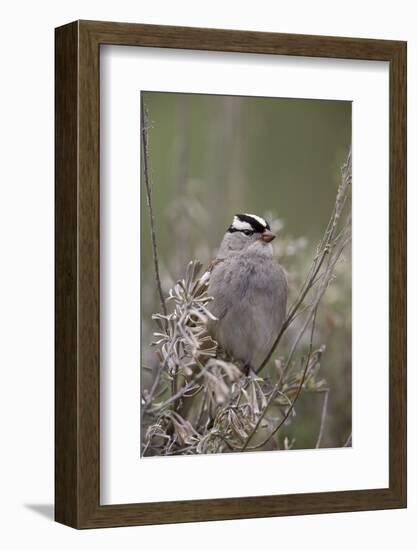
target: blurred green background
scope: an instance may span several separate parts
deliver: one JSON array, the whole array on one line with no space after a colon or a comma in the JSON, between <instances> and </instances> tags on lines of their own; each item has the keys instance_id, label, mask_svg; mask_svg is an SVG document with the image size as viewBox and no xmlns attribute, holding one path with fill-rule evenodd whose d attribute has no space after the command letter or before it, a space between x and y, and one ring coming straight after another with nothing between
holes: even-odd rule
<instances>
[{"instance_id":1,"label":"blurred green background","mask_svg":"<svg viewBox=\"0 0 417 550\"><path fill-rule=\"evenodd\" d=\"M290 285L289 304L305 277L318 242L325 229L333 207L342 165L348 153L351 141L351 102L322 100L244 97L142 92L148 120L149 161L153 190L153 201L163 287L166 292L184 273L188 260L197 259L206 264L215 256L216 250L235 213L249 212L265 216L279 234L274 243L276 257L287 271ZM318 317L315 345L326 344L320 372L330 390L327 415L322 447L337 447L343 445L351 432L351 260L349 249L337 269L337 277L325 295ZM159 311L159 303L155 285L145 187L142 179L141 186L141 273L142 364L152 368L155 360L150 345L154 328L151 318L152 313ZM297 403L296 416L280 432L280 437L293 441L293 448L311 448L315 443L320 423L322 395L304 393ZM284 356L291 337L290 332L275 356ZM145 387L151 383L151 371L145 370L142 377ZM272 365L269 374L274 377Z\"/></svg>"}]
</instances>

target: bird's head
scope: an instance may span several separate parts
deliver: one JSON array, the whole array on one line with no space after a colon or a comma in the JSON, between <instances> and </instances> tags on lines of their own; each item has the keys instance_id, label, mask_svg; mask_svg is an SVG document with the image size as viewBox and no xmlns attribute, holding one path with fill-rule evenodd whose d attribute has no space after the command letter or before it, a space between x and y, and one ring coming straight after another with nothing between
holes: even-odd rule
<instances>
[{"instance_id":1,"label":"bird's head","mask_svg":"<svg viewBox=\"0 0 417 550\"><path fill-rule=\"evenodd\" d=\"M269 245L276 235L272 233L268 222L258 215L245 213L246 214L236 214L233 219L232 223L229 227L227 231L222 244L222 249L225 245L229 251L238 252L242 252L251 247L256 247L256 249L261 250L265 248L272 249Z\"/></svg>"}]
</instances>

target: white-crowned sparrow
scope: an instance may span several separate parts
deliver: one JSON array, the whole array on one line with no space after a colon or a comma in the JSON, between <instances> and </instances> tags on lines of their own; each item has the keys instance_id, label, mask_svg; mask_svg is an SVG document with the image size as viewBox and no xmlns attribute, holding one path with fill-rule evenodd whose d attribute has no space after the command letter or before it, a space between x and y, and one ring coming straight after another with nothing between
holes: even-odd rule
<instances>
[{"instance_id":1,"label":"white-crowned sparrow","mask_svg":"<svg viewBox=\"0 0 417 550\"><path fill-rule=\"evenodd\" d=\"M251 214L236 214L222 241L216 258L210 265L207 272L208 282L208 294L214 298L209 308L217 320L209 323L208 330L228 356L241 362L246 370L256 370L266 357L285 319L287 299L287 279L284 271L274 258L271 242L275 237L266 221L259 216Z\"/></svg>"}]
</instances>

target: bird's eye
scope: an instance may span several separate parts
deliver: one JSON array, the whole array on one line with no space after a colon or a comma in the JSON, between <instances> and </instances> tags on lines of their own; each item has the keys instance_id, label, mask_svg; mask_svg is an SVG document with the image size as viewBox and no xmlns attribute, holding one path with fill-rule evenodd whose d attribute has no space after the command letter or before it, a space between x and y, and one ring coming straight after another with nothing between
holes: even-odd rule
<instances>
[{"instance_id":1,"label":"bird's eye","mask_svg":"<svg viewBox=\"0 0 417 550\"><path fill-rule=\"evenodd\" d=\"M243 230L243 233L248 236L253 235L253 231L249 230Z\"/></svg>"}]
</instances>

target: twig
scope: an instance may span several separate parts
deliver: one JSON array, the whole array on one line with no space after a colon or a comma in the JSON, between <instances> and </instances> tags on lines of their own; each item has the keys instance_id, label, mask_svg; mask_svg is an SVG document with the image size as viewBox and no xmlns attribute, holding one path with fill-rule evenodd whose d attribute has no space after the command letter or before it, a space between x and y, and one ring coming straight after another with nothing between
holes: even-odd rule
<instances>
[{"instance_id":1,"label":"twig","mask_svg":"<svg viewBox=\"0 0 417 550\"><path fill-rule=\"evenodd\" d=\"M158 370L155 377L153 384L146 400L142 408L142 419L146 412L149 407L152 403L155 396L155 393L159 384L162 373L168 361L169 356L175 344L175 338L173 338L168 349L167 355L165 357L162 363L158 363ZM176 394L176 387L171 385L172 394ZM174 336L176 331L176 327L175 326Z\"/></svg>"},{"instance_id":2,"label":"twig","mask_svg":"<svg viewBox=\"0 0 417 550\"><path fill-rule=\"evenodd\" d=\"M157 245L155 223L152 201L152 187L149 174L149 161L147 117L142 92L141 97L141 123L142 129L141 133L142 139L143 167L149 217L151 235L153 260L156 283L162 311L165 316L167 316L167 309L160 278L159 263ZM151 400L159 382L163 366L159 364L159 370L152 388L149 401ZM175 372L171 383L173 395L177 390L177 377Z\"/></svg>"},{"instance_id":3,"label":"twig","mask_svg":"<svg viewBox=\"0 0 417 550\"><path fill-rule=\"evenodd\" d=\"M318 303L313 313L313 318L310 339L309 352L307 357L306 362L298 388L293 400L287 410L282 419L274 429L267 437L264 441L253 447L249 450L254 450L262 447L278 432L281 427L286 421L294 408L296 402L300 394L306 378L307 373L309 369L310 361L312 353L313 341L315 326L316 318ZM287 360L287 364L291 360L291 356ZM245 450L247 447L247 441L244 446ZM249 437L252 438L253 434L252 432Z\"/></svg>"},{"instance_id":4,"label":"twig","mask_svg":"<svg viewBox=\"0 0 417 550\"><path fill-rule=\"evenodd\" d=\"M295 396L289 407L281 420L271 433L269 434L265 440L255 446L248 449L250 450L255 450L260 448L264 446L279 430L289 417L301 392L302 387L303 387L306 376L308 369L308 363L307 361L303 371L302 377Z\"/></svg>"},{"instance_id":5,"label":"twig","mask_svg":"<svg viewBox=\"0 0 417 550\"><path fill-rule=\"evenodd\" d=\"M167 310L162 288L159 269L155 224L152 202L152 188L149 175L149 159L147 129L147 119L142 93L141 98L141 109L142 141L143 163L144 178L145 182L147 200L149 215L152 245L153 260L156 282L160 300L162 310L165 316L167 315Z\"/></svg>"},{"instance_id":6,"label":"twig","mask_svg":"<svg viewBox=\"0 0 417 550\"><path fill-rule=\"evenodd\" d=\"M336 244L347 229L350 223L349 219L336 238L334 238L343 208L347 197L346 192L351 180L351 152L350 150L346 162L342 169L342 179L338 189L334 208L322 240L319 244L317 253L310 268L305 281L299 292L298 296L288 313L287 317L282 326L270 350L262 363L255 372L259 373L266 365L273 354L287 328L291 325L304 301L308 293L323 275L320 271L326 258L331 255L332 248Z\"/></svg>"},{"instance_id":7,"label":"twig","mask_svg":"<svg viewBox=\"0 0 417 550\"><path fill-rule=\"evenodd\" d=\"M199 431L200 425L202 420L206 405L207 397L207 388L204 388L204 393L201 406L200 411L196 424L197 431Z\"/></svg>"},{"instance_id":8,"label":"twig","mask_svg":"<svg viewBox=\"0 0 417 550\"><path fill-rule=\"evenodd\" d=\"M351 446L352 440L352 432L351 432L343 446L343 447L347 447Z\"/></svg>"},{"instance_id":9,"label":"twig","mask_svg":"<svg viewBox=\"0 0 417 550\"><path fill-rule=\"evenodd\" d=\"M311 322L312 323L310 335L309 351L305 366L303 370L302 376L294 398L290 406L287 410L283 418L265 440L250 449L251 450L257 449L263 447L279 430L288 418L294 408L295 404L298 399L304 384L308 372L313 349L313 342L317 312L322 298L330 282L334 268L338 260L346 245L350 239L350 235L339 244L339 249L332 254L326 255L327 263L323 273L318 290L312 304L312 308L297 336L294 341L290 351L285 365L283 369L284 374L288 369L302 336ZM250 439L254 435L251 432ZM325 257L320 263L323 264ZM249 447L245 444L245 449Z\"/></svg>"},{"instance_id":10,"label":"twig","mask_svg":"<svg viewBox=\"0 0 417 550\"><path fill-rule=\"evenodd\" d=\"M157 412L164 409L169 405L175 402L186 394L190 389L194 389L197 381L203 377L209 369L210 365L209 363L204 366L200 372L193 378L193 380L181 388L178 392L162 403L155 406L152 410L152 412Z\"/></svg>"},{"instance_id":11,"label":"twig","mask_svg":"<svg viewBox=\"0 0 417 550\"><path fill-rule=\"evenodd\" d=\"M163 368L159 363L158 368L158 369L156 374L152 385L147 397L144 399L144 403L142 407L142 418L152 402L155 395L155 393L160 381Z\"/></svg>"},{"instance_id":12,"label":"twig","mask_svg":"<svg viewBox=\"0 0 417 550\"><path fill-rule=\"evenodd\" d=\"M298 344L312 318L312 326L310 336L310 342L309 351L305 367L303 371L301 380L296 392L296 394L291 404L283 418L267 438L261 443L250 449L253 450L262 447L276 434L287 419L292 411L304 385L309 368L310 360L312 353L313 340L314 334L317 311L319 305L322 297L329 284L333 269L349 239L347 239L341 244L340 248L332 261L328 258L328 264L321 284L316 296L311 314L307 318L292 347L288 358L286 364L283 369L284 373L288 369L294 353Z\"/></svg>"},{"instance_id":13,"label":"twig","mask_svg":"<svg viewBox=\"0 0 417 550\"><path fill-rule=\"evenodd\" d=\"M256 432L269 407L275 398L278 393L279 382L277 383L274 388L256 423L253 428L251 432L248 436L244 444L240 450L245 451Z\"/></svg>"},{"instance_id":14,"label":"twig","mask_svg":"<svg viewBox=\"0 0 417 550\"><path fill-rule=\"evenodd\" d=\"M320 448L321 441L323 436L325 423L327 414L327 409L329 393L329 390L327 390L323 392L323 401L321 415L319 434L318 435L315 448L317 449Z\"/></svg>"},{"instance_id":15,"label":"twig","mask_svg":"<svg viewBox=\"0 0 417 550\"><path fill-rule=\"evenodd\" d=\"M323 348L314 349L317 312L323 297L334 277L334 270L345 247L350 240L350 218L342 213L348 197L347 190L351 179L350 154L344 167L332 214L319 244L307 275L295 301L287 313L286 319L268 356L259 368L258 372L267 364L282 336L295 319L302 315L302 321L292 339L290 349L275 386L267 392L261 389L263 405L260 409L255 387L250 386L254 392L247 404L239 406L239 402L243 395L247 396L243 389L249 382L236 384L236 392L231 388L226 404L222 401L217 411L209 412L214 424L205 423L200 434L200 425L204 420L207 409L208 388L200 379L206 376L216 380L213 372L208 370L212 362L200 362L196 357L207 355L213 357L212 345L207 351L199 344L205 333L197 325L194 331L188 331L182 321L190 316L188 304L194 302L192 286L194 276L189 274L179 287L170 292L170 298L175 299L179 314L172 323L180 332L180 337L174 338L168 330L166 335L160 334L164 358L163 367L171 354L174 339L179 345L174 354L174 363L200 367L200 372L193 372L192 380L185 380L181 388L172 386L171 396L164 402L154 405L148 397L149 414L158 416L158 422L151 427L150 438L147 442L146 453L157 454L198 453L207 447L209 453L225 451L224 445L235 452L248 451L263 448L278 432L293 412L301 393L308 388L324 393L316 445L318 449L324 437L329 395L329 389L313 383ZM200 392L204 395L197 413L197 422L192 424L193 429L198 429L199 437L185 440L183 430L188 437L189 426L185 422L168 432L163 422L178 409L183 399ZM273 402L280 406L280 418L268 422L269 428L266 434L261 433L262 442L253 444L254 439ZM292 373L304 337L310 331L308 352L301 360L301 367L294 378ZM157 436L161 430L166 436L166 441L159 445L157 440L151 441L154 432ZM207 315L205 301L196 308L204 319ZM249 414L251 419L249 427L243 421ZM157 391L157 383L152 389L151 395ZM285 397L286 401L282 402L278 395ZM171 317L165 321L170 324ZM281 387L285 378L285 387Z\"/></svg>"}]
</instances>

